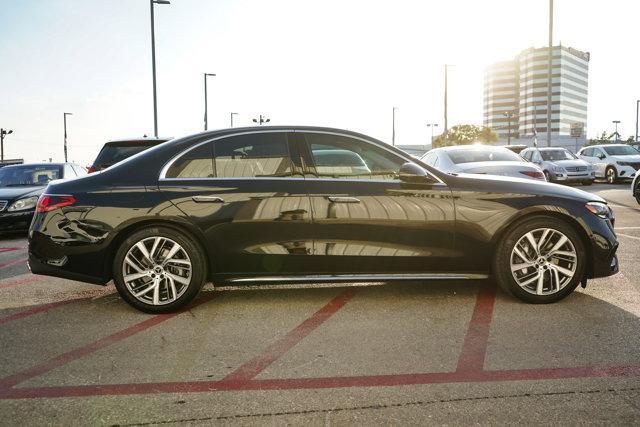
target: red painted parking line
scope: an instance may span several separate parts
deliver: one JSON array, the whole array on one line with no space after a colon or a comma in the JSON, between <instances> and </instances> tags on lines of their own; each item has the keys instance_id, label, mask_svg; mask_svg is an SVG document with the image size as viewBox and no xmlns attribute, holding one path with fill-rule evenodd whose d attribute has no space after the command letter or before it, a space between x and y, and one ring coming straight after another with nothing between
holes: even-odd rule
<instances>
[{"instance_id":1,"label":"red painted parking line","mask_svg":"<svg viewBox=\"0 0 640 427\"><path fill-rule=\"evenodd\" d=\"M253 380L243 381L231 381L225 380L213 381L167 382L71 386L29 387L0 390L0 399L48 398L57 397L82 397L106 395L137 395L171 393L197 393L221 391L276 390L290 390L361 387L401 386L467 382L474 383L509 381L544 380L615 377L640 377L640 365L625 366L589 367L488 371L433 373L363 376L306 378Z\"/></svg>"},{"instance_id":2,"label":"red painted parking line","mask_svg":"<svg viewBox=\"0 0 640 427\"><path fill-rule=\"evenodd\" d=\"M238 368L222 380L232 382L249 380L254 378L270 365L277 360L328 319L353 298L356 293L356 289L349 289L342 292L314 314L313 315L283 337L267 347L263 353Z\"/></svg>"},{"instance_id":3,"label":"red painted parking line","mask_svg":"<svg viewBox=\"0 0 640 427\"><path fill-rule=\"evenodd\" d=\"M93 342L60 355L40 364L4 378L0 380L0 390L7 388L13 387L29 379L36 377L56 368L118 342L181 314L188 310L209 300L212 297L204 298L182 311L168 314L157 315L117 332Z\"/></svg>"},{"instance_id":4,"label":"red painted parking line","mask_svg":"<svg viewBox=\"0 0 640 427\"><path fill-rule=\"evenodd\" d=\"M0 247L0 253L7 252L16 251L25 249L27 248L13 247Z\"/></svg>"},{"instance_id":5,"label":"red painted parking line","mask_svg":"<svg viewBox=\"0 0 640 427\"><path fill-rule=\"evenodd\" d=\"M1 264L0 265L0 269L4 268L18 264L25 263L26 265L27 259L28 258L19 258L21 259L14 260Z\"/></svg>"},{"instance_id":6,"label":"red painted parking line","mask_svg":"<svg viewBox=\"0 0 640 427\"><path fill-rule=\"evenodd\" d=\"M484 362L487 348L490 329L496 297L495 286L492 284L486 284L481 287L477 296L473 313L470 321L469 328L466 332L461 353L458 359L457 372L463 372L482 371L484 367Z\"/></svg>"},{"instance_id":7,"label":"red painted parking line","mask_svg":"<svg viewBox=\"0 0 640 427\"><path fill-rule=\"evenodd\" d=\"M0 283L0 289L4 289L11 288L23 285L31 284L36 282L40 279L36 276L28 276L28 277L18 280L11 281L3 283Z\"/></svg>"}]
</instances>

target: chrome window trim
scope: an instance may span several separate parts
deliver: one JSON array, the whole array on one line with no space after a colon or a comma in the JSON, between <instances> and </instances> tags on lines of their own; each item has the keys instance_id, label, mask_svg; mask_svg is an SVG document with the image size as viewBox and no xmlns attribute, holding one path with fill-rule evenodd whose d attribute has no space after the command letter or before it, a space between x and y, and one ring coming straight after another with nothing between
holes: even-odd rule
<instances>
[{"instance_id":1,"label":"chrome window trim","mask_svg":"<svg viewBox=\"0 0 640 427\"><path fill-rule=\"evenodd\" d=\"M302 180L340 181L355 182L399 182L399 179L389 180L374 180L341 178L319 177L216 177L182 178L167 178L166 173L173 164L179 158L202 145L230 137L259 133L315 133L341 136L358 140L374 145L390 153L403 159L407 162L414 163L414 160L399 154L373 141L360 137L338 132L312 130L294 129L287 129L271 130L260 130L240 132L217 137L201 142L181 152L170 159L162 168L159 177L159 181L183 181L187 180L208 181L215 181L220 180L224 181L233 180ZM426 169L428 175L436 180L437 183L446 185L443 181Z\"/></svg>"}]
</instances>

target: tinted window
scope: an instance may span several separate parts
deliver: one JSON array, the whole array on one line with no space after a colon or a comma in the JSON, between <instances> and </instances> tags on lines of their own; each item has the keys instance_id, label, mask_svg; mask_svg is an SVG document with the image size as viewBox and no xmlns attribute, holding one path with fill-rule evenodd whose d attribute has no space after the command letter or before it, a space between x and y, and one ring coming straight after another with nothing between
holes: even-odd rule
<instances>
[{"instance_id":1,"label":"tinted window","mask_svg":"<svg viewBox=\"0 0 640 427\"><path fill-rule=\"evenodd\" d=\"M216 141L214 145L215 169L217 177L286 177L292 175L292 164L287 145L286 134L277 132L266 132L234 136Z\"/></svg>"},{"instance_id":2,"label":"tinted window","mask_svg":"<svg viewBox=\"0 0 640 427\"><path fill-rule=\"evenodd\" d=\"M97 166L112 165L143 151L157 144L154 143L138 143L135 145L105 145L98 155L94 163Z\"/></svg>"},{"instance_id":3,"label":"tinted window","mask_svg":"<svg viewBox=\"0 0 640 427\"><path fill-rule=\"evenodd\" d=\"M214 177L213 163L211 143L206 143L187 152L176 160L169 169L166 174L166 178L207 178Z\"/></svg>"},{"instance_id":4,"label":"tinted window","mask_svg":"<svg viewBox=\"0 0 640 427\"><path fill-rule=\"evenodd\" d=\"M5 167L0 169L0 187L23 186L45 186L50 180L60 179L62 176L62 167L59 165L26 165L15 167Z\"/></svg>"},{"instance_id":5,"label":"tinted window","mask_svg":"<svg viewBox=\"0 0 640 427\"><path fill-rule=\"evenodd\" d=\"M381 148L369 143L352 138L336 135L308 133L306 137L315 166L316 172L319 177L371 179L396 179L401 166L406 161Z\"/></svg>"},{"instance_id":6,"label":"tinted window","mask_svg":"<svg viewBox=\"0 0 640 427\"><path fill-rule=\"evenodd\" d=\"M580 153L584 156L590 157L593 156L593 150L592 148L588 148L584 150Z\"/></svg>"},{"instance_id":7,"label":"tinted window","mask_svg":"<svg viewBox=\"0 0 640 427\"><path fill-rule=\"evenodd\" d=\"M567 150L563 149L559 149L555 150L545 150L541 151L542 158L547 161L573 160L576 158L572 153Z\"/></svg>"},{"instance_id":8,"label":"tinted window","mask_svg":"<svg viewBox=\"0 0 640 427\"><path fill-rule=\"evenodd\" d=\"M457 148L452 150L448 150L447 153L454 164L493 161L518 161L522 162L523 160L520 156L505 148L489 147L472 147Z\"/></svg>"},{"instance_id":9,"label":"tinted window","mask_svg":"<svg viewBox=\"0 0 640 427\"><path fill-rule=\"evenodd\" d=\"M636 150L629 146L610 146L608 147L604 147L604 149L608 155L637 155L638 153Z\"/></svg>"}]
</instances>

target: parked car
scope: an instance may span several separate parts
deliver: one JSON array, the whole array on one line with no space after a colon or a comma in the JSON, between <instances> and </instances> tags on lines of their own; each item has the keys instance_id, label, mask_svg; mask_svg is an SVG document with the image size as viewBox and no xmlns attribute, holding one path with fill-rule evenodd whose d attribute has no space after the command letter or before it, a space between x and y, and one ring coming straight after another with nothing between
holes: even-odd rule
<instances>
[{"instance_id":1,"label":"parked car","mask_svg":"<svg viewBox=\"0 0 640 427\"><path fill-rule=\"evenodd\" d=\"M86 170L81 166L70 163L35 163L31 164L10 165L0 168L0 232L19 231L26 231L29 227L39 197L43 192L49 182L53 180L71 178L86 175Z\"/></svg>"},{"instance_id":2,"label":"parked car","mask_svg":"<svg viewBox=\"0 0 640 427\"><path fill-rule=\"evenodd\" d=\"M537 148L524 149L520 154L524 159L537 165L542 169L547 181L552 182L582 183L584 185L591 185L595 178L595 173L592 168L591 164L579 158L568 150L564 148L553 147Z\"/></svg>"},{"instance_id":3,"label":"parked car","mask_svg":"<svg viewBox=\"0 0 640 427\"><path fill-rule=\"evenodd\" d=\"M504 148L509 149L509 150L515 152L513 153L519 154L524 150L528 148L528 146L523 144L518 144L514 145L505 145Z\"/></svg>"},{"instance_id":4,"label":"parked car","mask_svg":"<svg viewBox=\"0 0 640 427\"><path fill-rule=\"evenodd\" d=\"M639 205L640 203L640 174L636 174L632 182L632 186L631 187L633 196L634 196Z\"/></svg>"},{"instance_id":5,"label":"parked car","mask_svg":"<svg viewBox=\"0 0 640 427\"><path fill-rule=\"evenodd\" d=\"M39 201L29 235L29 264L32 272L101 284L113 279L122 298L132 306L150 313L170 312L185 306L206 282L231 285L371 281L393 282L485 279L492 273L500 285L526 302L545 303L562 300L587 279L611 275L618 271L613 213L603 198L577 189L522 178L475 175L449 175L427 165L396 148L361 134L337 129L308 127L257 127L210 131L177 139L142 152L102 172L74 180L51 182ZM333 154L351 151L351 156Z\"/></svg>"},{"instance_id":6,"label":"parked car","mask_svg":"<svg viewBox=\"0 0 640 427\"><path fill-rule=\"evenodd\" d=\"M94 162L89 168L88 172L91 173L103 170L133 155L143 151L149 148L160 144L169 140L171 138L156 138L142 137L144 138L125 139L106 142Z\"/></svg>"},{"instance_id":7,"label":"parked car","mask_svg":"<svg viewBox=\"0 0 640 427\"><path fill-rule=\"evenodd\" d=\"M611 185L621 179L633 179L638 169L640 169L640 153L630 146L626 144L605 144L583 147L578 153L579 157L593 165L596 178L605 178Z\"/></svg>"},{"instance_id":8,"label":"parked car","mask_svg":"<svg viewBox=\"0 0 640 427\"><path fill-rule=\"evenodd\" d=\"M527 162L517 154L503 147L480 145L459 145L461 146L442 147L431 150L421 158L426 164L447 173L464 173L498 175L539 180L545 180L545 176L540 168L533 164Z\"/></svg>"}]
</instances>

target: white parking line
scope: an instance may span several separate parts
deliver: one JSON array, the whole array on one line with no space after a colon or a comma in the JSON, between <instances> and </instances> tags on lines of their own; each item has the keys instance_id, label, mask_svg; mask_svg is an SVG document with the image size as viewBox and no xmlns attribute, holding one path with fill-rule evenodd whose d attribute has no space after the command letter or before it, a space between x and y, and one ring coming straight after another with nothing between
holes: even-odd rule
<instances>
[{"instance_id":1,"label":"white parking line","mask_svg":"<svg viewBox=\"0 0 640 427\"><path fill-rule=\"evenodd\" d=\"M628 226L624 227L615 227L615 230L629 230L640 229L640 226Z\"/></svg>"},{"instance_id":2,"label":"white parking line","mask_svg":"<svg viewBox=\"0 0 640 427\"><path fill-rule=\"evenodd\" d=\"M629 238L636 240L640 240L640 237L633 236L620 233L617 233L618 236L621 236Z\"/></svg>"}]
</instances>

